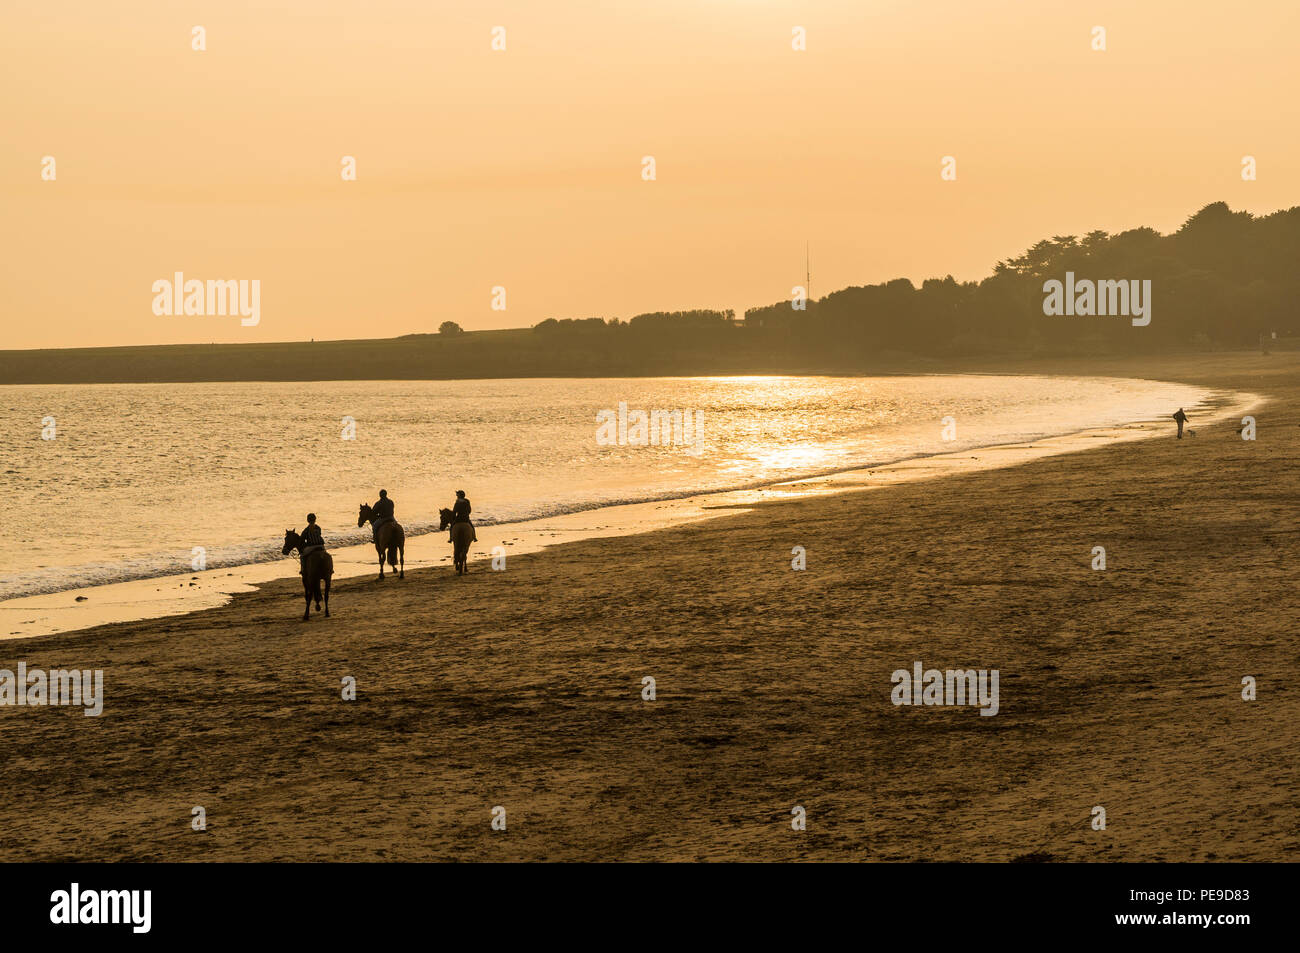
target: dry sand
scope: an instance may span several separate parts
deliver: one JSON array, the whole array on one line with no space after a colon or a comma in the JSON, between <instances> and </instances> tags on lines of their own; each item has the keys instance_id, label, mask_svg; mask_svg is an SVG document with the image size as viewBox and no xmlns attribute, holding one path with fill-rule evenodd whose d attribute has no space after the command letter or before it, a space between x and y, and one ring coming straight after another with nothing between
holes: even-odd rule
<instances>
[{"instance_id":1,"label":"dry sand","mask_svg":"<svg viewBox=\"0 0 1300 953\"><path fill-rule=\"evenodd\" d=\"M1300 599L1295 598L1300 534L1300 356L1241 354L1176 359L1009 364L1004 371L1169 378L1265 395L1256 442L1241 441L1231 425L1198 426L1196 438L1121 442L1005 468L775 504L662 532L568 543L459 580L446 568L408 572L405 581L343 580L334 587L334 618L301 623L298 580L278 581L203 613L0 644L0 666L104 668L106 711L96 719L69 708L0 708L1 860L1167 860L1295 860L1300 849ZM894 707L889 674L918 660L930 668L999 668L1001 711L993 718L969 708ZM340 700L342 676L357 678L357 701ZM807 831L790 830L792 806L807 808ZM1258 701L1241 700L1241 679L1258 678ZM793 546L807 547L807 570L790 570ZM492 807L506 807L507 831L490 830ZM1091 570L1092 547L1106 547L1108 569ZM206 808L208 830L191 830L192 807ZM657 680L657 700L640 698L645 675ZM1096 805L1108 813L1104 832L1088 823Z\"/></svg>"}]
</instances>

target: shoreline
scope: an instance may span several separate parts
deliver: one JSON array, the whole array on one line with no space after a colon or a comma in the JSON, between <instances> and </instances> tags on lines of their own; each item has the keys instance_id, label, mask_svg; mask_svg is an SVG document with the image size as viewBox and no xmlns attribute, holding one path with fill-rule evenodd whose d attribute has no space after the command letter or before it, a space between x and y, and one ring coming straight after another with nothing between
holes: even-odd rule
<instances>
[{"instance_id":1,"label":"shoreline","mask_svg":"<svg viewBox=\"0 0 1300 953\"><path fill-rule=\"evenodd\" d=\"M1152 438L1169 427L1165 421L1154 419L1035 438L1027 442L987 444L945 453L923 453L891 461L735 489L684 494L626 504L597 505L549 517L476 526L480 542L470 552L470 568L491 560L491 547L499 544L507 558L530 554L563 543L669 529L777 499L791 499L876 488L919 478L937 479L951 474L1011 466L1044 457L1093 449L1093 442ZM60 635L76 635L104 626L199 613L229 605L240 595L254 593L267 584L296 578L292 556L285 559L149 577L0 600L0 642ZM1201 402L1191 408L1199 422L1212 423L1268 402L1259 395L1205 389ZM330 548L335 561L335 581L376 575L376 554L370 542ZM452 564L449 546L439 545L440 555L430 556L423 545L411 552L414 541L442 538L437 530L407 537L412 573L419 574ZM990 460L972 454L995 454Z\"/></svg>"}]
</instances>

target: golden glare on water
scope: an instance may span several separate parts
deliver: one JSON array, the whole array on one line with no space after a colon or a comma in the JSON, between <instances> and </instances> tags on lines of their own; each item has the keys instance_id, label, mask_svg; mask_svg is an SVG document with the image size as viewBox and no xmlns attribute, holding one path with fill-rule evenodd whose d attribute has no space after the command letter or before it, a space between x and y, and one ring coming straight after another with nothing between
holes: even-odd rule
<instances>
[{"instance_id":1,"label":"golden glare on water","mask_svg":"<svg viewBox=\"0 0 1300 953\"><path fill-rule=\"evenodd\" d=\"M815 444L803 444L780 448L768 448L760 442L750 446L748 455L763 469L784 471L803 472L813 470L824 464L826 457L825 448Z\"/></svg>"}]
</instances>

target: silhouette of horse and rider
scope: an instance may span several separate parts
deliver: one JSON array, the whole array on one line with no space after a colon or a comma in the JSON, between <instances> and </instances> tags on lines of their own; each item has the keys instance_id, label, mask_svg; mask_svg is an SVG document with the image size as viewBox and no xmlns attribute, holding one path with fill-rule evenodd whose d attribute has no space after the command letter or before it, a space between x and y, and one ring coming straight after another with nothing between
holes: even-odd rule
<instances>
[{"instance_id":1,"label":"silhouette of horse and rider","mask_svg":"<svg viewBox=\"0 0 1300 953\"><path fill-rule=\"evenodd\" d=\"M323 538L314 513L308 513L307 524L301 535L292 529L286 529L282 554L287 555L296 548L300 555L300 569L306 602L302 621L308 621L313 600L319 612L322 606L322 583L323 588L324 616L329 617L329 597L333 565L332 557L325 549Z\"/></svg>"},{"instance_id":2,"label":"silhouette of horse and rider","mask_svg":"<svg viewBox=\"0 0 1300 953\"><path fill-rule=\"evenodd\" d=\"M332 557L326 549L322 533L314 513L308 513L306 525L301 534L292 529L286 529L282 554L298 550L306 604L303 621L308 621L313 600L319 612L324 605L324 616L329 617L329 596L333 565ZM395 505L385 489L380 489L378 500L372 505L360 503L357 526L361 527L370 522L379 564L379 580L384 580L384 561L404 579L404 528L395 520ZM458 490L452 508L440 510L440 530L449 529L449 540L453 545L454 564L458 575L467 574L467 557L470 544L478 540L470 517L472 507L463 490Z\"/></svg>"},{"instance_id":3,"label":"silhouette of horse and rider","mask_svg":"<svg viewBox=\"0 0 1300 953\"><path fill-rule=\"evenodd\" d=\"M470 544L477 541L476 533L469 517L472 511L471 505L463 490L456 490L456 500L451 509L441 509L439 531L449 528L449 540L453 545L453 560L458 576L468 572L467 563L467 556Z\"/></svg>"},{"instance_id":4,"label":"silhouette of horse and rider","mask_svg":"<svg viewBox=\"0 0 1300 953\"><path fill-rule=\"evenodd\" d=\"M386 490L380 489L379 498L373 506L364 503L360 504L357 526L361 527L367 522L371 522L373 539L378 554L380 582L384 579L384 564L386 555L390 567L398 570L399 578L404 578L404 552L405 536L403 528L394 518L394 502L389 498Z\"/></svg>"}]
</instances>

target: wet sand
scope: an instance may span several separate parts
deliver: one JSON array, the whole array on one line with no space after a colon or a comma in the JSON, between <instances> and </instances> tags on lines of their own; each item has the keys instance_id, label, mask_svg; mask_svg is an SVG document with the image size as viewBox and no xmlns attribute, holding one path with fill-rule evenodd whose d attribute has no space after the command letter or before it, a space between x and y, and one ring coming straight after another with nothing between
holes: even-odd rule
<instances>
[{"instance_id":1,"label":"wet sand","mask_svg":"<svg viewBox=\"0 0 1300 953\"><path fill-rule=\"evenodd\" d=\"M1196 438L1097 439L1095 449L918 480L883 474L864 492L781 496L663 531L561 543L457 579L447 567L408 571L406 580L343 579L334 586L333 618L301 623L298 580L277 580L204 612L0 644L0 667L104 669L105 709L97 719L70 708L0 707L3 860L1291 860L1300 848L1300 666L1296 558L1300 540L1300 355L1239 354L1172 359L1019 364L994 370L1152 377L1262 395L1257 441L1241 441L1233 424L1192 422ZM919 661L927 668L998 668L1000 713L982 718L974 707L894 707L889 674ZM1257 677L1259 700L1242 701L1241 679ZM793 806L807 808L807 831L791 830ZM806 547L807 570L791 571L792 547ZM208 830L191 830L193 807L207 810ZM1107 570L1092 570L1092 547L1106 547ZM356 678L356 701L339 698L344 676ZM507 830L490 829L493 807L506 808ZM1106 808L1106 830L1089 826L1097 805ZM642 700L643 677L655 678L656 700Z\"/></svg>"}]
</instances>

